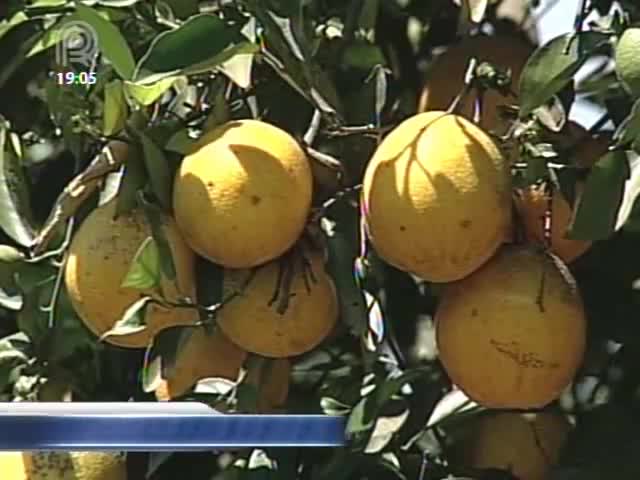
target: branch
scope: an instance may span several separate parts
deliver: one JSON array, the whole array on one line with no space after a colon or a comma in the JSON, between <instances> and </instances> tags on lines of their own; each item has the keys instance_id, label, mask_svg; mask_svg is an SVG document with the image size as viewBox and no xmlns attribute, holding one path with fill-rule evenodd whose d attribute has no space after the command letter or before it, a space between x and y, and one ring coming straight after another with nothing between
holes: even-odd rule
<instances>
[{"instance_id":1,"label":"branch","mask_svg":"<svg viewBox=\"0 0 640 480\"><path fill-rule=\"evenodd\" d=\"M74 215L83 202L97 189L102 178L109 173L116 171L124 162L129 148L128 144L120 141L111 141L83 172L72 179L57 199L51 212L45 223L36 237L32 253L37 256L43 252L59 227Z\"/></svg>"}]
</instances>

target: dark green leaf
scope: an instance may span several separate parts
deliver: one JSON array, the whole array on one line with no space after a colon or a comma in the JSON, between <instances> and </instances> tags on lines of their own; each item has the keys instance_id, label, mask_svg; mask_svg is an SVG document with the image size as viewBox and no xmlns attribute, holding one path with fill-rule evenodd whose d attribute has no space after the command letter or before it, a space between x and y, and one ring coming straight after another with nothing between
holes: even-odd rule
<instances>
[{"instance_id":1,"label":"dark green leaf","mask_svg":"<svg viewBox=\"0 0 640 480\"><path fill-rule=\"evenodd\" d=\"M575 217L568 234L568 238L586 240L599 240L607 238L615 229L618 212L623 198L625 184L630 174L629 165L624 152L616 151L607 154L595 164L588 178L581 197L578 203Z\"/></svg>"},{"instance_id":2,"label":"dark green leaf","mask_svg":"<svg viewBox=\"0 0 640 480\"><path fill-rule=\"evenodd\" d=\"M155 335L153 345L154 355L162 357L161 365L162 369L161 374L163 378L169 378L172 374L173 369L178 355L185 346L196 328L203 328L194 326L178 326L165 328Z\"/></svg>"},{"instance_id":3,"label":"dark green leaf","mask_svg":"<svg viewBox=\"0 0 640 480\"><path fill-rule=\"evenodd\" d=\"M115 336L126 335L143 331L147 328L144 319L147 307L150 301L152 301L152 297L144 296L139 299L130 306L127 309L120 320L114 325L112 329L104 333L100 338L102 340L110 336Z\"/></svg>"},{"instance_id":4,"label":"dark green leaf","mask_svg":"<svg viewBox=\"0 0 640 480\"><path fill-rule=\"evenodd\" d=\"M536 50L528 60L521 75L520 82L520 117L524 118L531 114L533 110L543 104L567 85L582 65L588 60L589 56L608 42L608 36L599 32L587 31L576 34L570 33L560 35Z\"/></svg>"},{"instance_id":5,"label":"dark green leaf","mask_svg":"<svg viewBox=\"0 0 640 480\"><path fill-rule=\"evenodd\" d=\"M142 380L142 388L144 392L149 393L156 391L160 387L162 380L162 367L163 359L161 355L158 355L154 348L155 338L147 348L141 374Z\"/></svg>"},{"instance_id":6,"label":"dark green leaf","mask_svg":"<svg viewBox=\"0 0 640 480\"><path fill-rule=\"evenodd\" d=\"M112 64L115 70L123 79L127 80L131 79L135 68L135 60L127 42L120 31L117 26L105 19L95 10L90 7L80 4L76 5L76 13L79 19L88 23L94 29L97 36L97 43L102 53Z\"/></svg>"},{"instance_id":7,"label":"dark green leaf","mask_svg":"<svg viewBox=\"0 0 640 480\"><path fill-rule=\"evenodd\" d=\"M346 232L340 229L340 225L325 218L322 222L322 227L327 239L329 255L328 262L328 270L336 285L339 299L341 320L345 322L354 336L360 338L366 332L366 325L367 311L363 294L357 284L354 272L354 262L357 255L357 239L348 238ZM352 220L357 221L357 214Z\"/></svg>"},{"instance_id":8,"label":"dark green leaf","mask_svg":"<svg viewBox=\"0 0 640 480\"><path fill-rule=\"evenodd\" d=\"M103 134L109 136L118 132L125 127L128 110L124 94L122 81L117 79L105 85L104 95L105 95L103 115Z\"/></svg>"},{"instance_id":9,"label":"dark green leaf","mask_svg":"<svg viewBox=\"0 0 640 480\"><path fill-rule=\"evenodd\" d=\"M144 479L150 479L160 467L170 460L175 456L177 452L150 452L149 454L146 474Z\"/></svg>"},{"instance_id":10,"label":"dark green leaf","mask_svg":"<svg viewBox=\"0 0 640 480\"><path fill-rule=\"evenodd\" d=\"M196 295L200 304L209 305L215 305L221 302L223 298L224 269L220 266L205 260L201 257L196 257L196 284L197 290ZM201 312L202 320L208 320L206 312Z\"/></svg>"},{"instance_id":11,"label":"dark green leaf","mask_svg":"<svg viewBox=\"0 0 640 480\"><path fill-rule=\"evenodd\" d=\"M22 246L28 247L33 244L35 233L29 219L32 218L29 196L24 172L17 156L7 142L9 125L0 116L0 228L15 241Z\"/></svg>"},{"instance_id":12,"label":"dark green leaf","mask_svg":"<svg viewBox=\"0 0 640 480\"><path fill-rule=\"evenodd\" d=\"M199 11L198 0L165 0L166 2L171 8L173 12L176 17L182 19L186 19L192 16L197 14Z\"/></svg>"},{"instance_id":13,"label":"dark green leaf","mask_svg":"<svg viewBox=\"0 0 640 480\"><path fill-rule=\"evenodd\" d=\"M202 14L192 17L176 29L162 33L156 37L136 68L136 73L135 77L137 81L152 78L157 81L162 75L171 76L180 72L205 71L213 68L226 59L224 54L228 49L247 43L238 29L227 25L217 16L206 14ZM245 45L243 48L256 49Z\"/></svg>"},{"instance_id":14,"label":"dark green leaf","mask_svg":"<svg viewBox=\"0 0 640 480\"><path fill-rule=\"evenodd\" d=\"M146 168L150 181L152 189L161 206L167 211L171 211L171 193L172 181L168 164L167 159L163 151L144 133L140 132L139 136L142 143L144 159Z\"/></svg>"},{"instance_id":15,"label":"dark green leaf","mask_svg":"<svg viewBox=\"0 0 640 480\"><path fill-rule=\"evenodd\" d=\"M131 145L125 165L122 179L118 190L118 194L116 198L116 215L118 216L130 213L138 204L138 193L143 190L147 182L148 177L144 163L142 148L140 145Z\"/></svg>"},{"instance_id":16,"label":"dark green leaf","mask_svg":"<svg viewBox=\"0 0 640 480\"><path fill-rule=\"evenodd\" d=\"M152 237L148 237L139 248L121 285L122 288L134 288L142 290L152 289L160 285L161 269L158 249L156 243Z\"/></svg>"}]
</instances>

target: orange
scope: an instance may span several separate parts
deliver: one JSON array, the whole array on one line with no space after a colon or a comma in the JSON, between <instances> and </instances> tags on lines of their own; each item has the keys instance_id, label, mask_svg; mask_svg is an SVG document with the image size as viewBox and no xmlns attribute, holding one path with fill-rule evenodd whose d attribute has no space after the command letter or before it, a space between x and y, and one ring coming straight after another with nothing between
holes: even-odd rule
<instances>
[{"instance_id":1,"label":"orange","mask_svg":"<svg viewBox=\"0 0 640 480\"><path fill-rule=\"evenodd\" d=\"M480 35L466 38L459 43L451 46L440 56L436 59L431 67L419 101L418 112L433 110L446 110L462 90L466 71L470 60L474 57L480 62L489 62L501 69L511 69L511 88L517 95L519 91L519 78L526 62L533 51L533 47L520 38L502 35L498 36ZM480 126L497 134L505 134L507 126L499 114L499 107L518 102L514 97L506 97L494 90L485 92L483 99L483 113ZM473 118L473 98L470 94L459 113L469 119Z\"/></svg>"},{"instance_id":2,"label":"orange","mask_svg":"<svg viewBox=\"0 0 640 480\"><path fill-rule=\"evenodd\" d=\"M65 269L65 282L72 305L83 322L95 335L100 336L113 328L128 308L146 292L133 288L125 288L121 286L140 247L151 234L151 230L142 211L138 210L115 218L116 198L90 212L79 228L71 243ZM178 308L165 308L155 304L148 304L145 316L146 329L134 333L106 337L106 341L117 346L138 348L146 346L157 332L165 327L182 324L194 324L199 320L196 309ZM164 231L171 249L176 272L176 282L162 278L163 291L169 300L177 301L182 297L195 298L195 283L194 256L181 237L173 221L169 220L164 226Z\"/></svg>"},{"instance_id":3,"label":"orange","mask_svg":"<svg viewBox=\"0 0 640 480\"><path fill-rule=\"evenodd\" d=\"M240 120L229 122L204 135L194 150L183 159L175 180L173 198L176 221L185 239L194 251L213 262L229 268L248 268L265 263L281 255L290 248L303 232L310 210L313 184L311 169L305 153L296 140L286 132L270 124L255 120Z\"/></svg>"},{"instance_id":4,"label":"orange","mask_svg":"<svg viewBox=\"0 0 640 480\"><path fill-rule=\"evenodd\" d=\"M433 282L448 282L463 278L478 268L491 257L507 235L511 222L511 179L509 165L490 137L476 125L462 117L441 112L426 112L409 118L396 127L380 144L367 166L363 182L362 209L370 239L378 254L391 265Z\"/></svg>"},{"instance_id":5,"label":"orange","mask_svg":"<svg viewBox=\"0 0 640 480\"><path fill-rule=\"evenodd\" d=\"M480 269L464 279L446 287L436 311L436 337L440 360L452 381L471 399L488 408L526 409L543 407L557 398L572 380L583 359L586 341L586 320L582 300L568 269L557 258L532 248L520 246L505 246Z\"/></svg>"}]
</instances>

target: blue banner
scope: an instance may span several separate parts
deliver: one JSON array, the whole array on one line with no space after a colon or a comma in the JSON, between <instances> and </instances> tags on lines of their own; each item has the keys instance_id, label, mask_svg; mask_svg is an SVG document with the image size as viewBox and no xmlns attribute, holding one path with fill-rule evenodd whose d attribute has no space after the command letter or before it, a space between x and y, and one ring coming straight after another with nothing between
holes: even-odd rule
<instances>
[{"instance_id":1,"label":"blue banner","mask_svg":"<svg viewBox=\"0 0 640 480\"><path fill-rule=\"evenodd\" d=\"M313 415L279 415L199 414L47 414L2 413L0 417L0 450L74 450L78 451L105 450L151 451L156 450L200 450L249 447L320 446L340 446L345 444L345 418L337 416Z\"/></svg>"}]
</instances>

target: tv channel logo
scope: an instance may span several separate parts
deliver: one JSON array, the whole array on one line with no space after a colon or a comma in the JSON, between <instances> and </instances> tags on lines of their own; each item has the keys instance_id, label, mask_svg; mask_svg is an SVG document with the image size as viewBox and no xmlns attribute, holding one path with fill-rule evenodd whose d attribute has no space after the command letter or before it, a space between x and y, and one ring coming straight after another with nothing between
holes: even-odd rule
<instances>
[{"instance_id":1,"label":"tv channel logo","mask_svg":"<svg viewBox=\"0 0 640 480\"><path fill-rule=\"evenodd\" d=\"M56 45L55 60L58 65L64 67L69 67L76 66L82 69L89 69L93 66L98 50L98 37L94 28L88 23L81 21L70 21L60 27L60 40Z\"/></svg>"}]
</instances>

